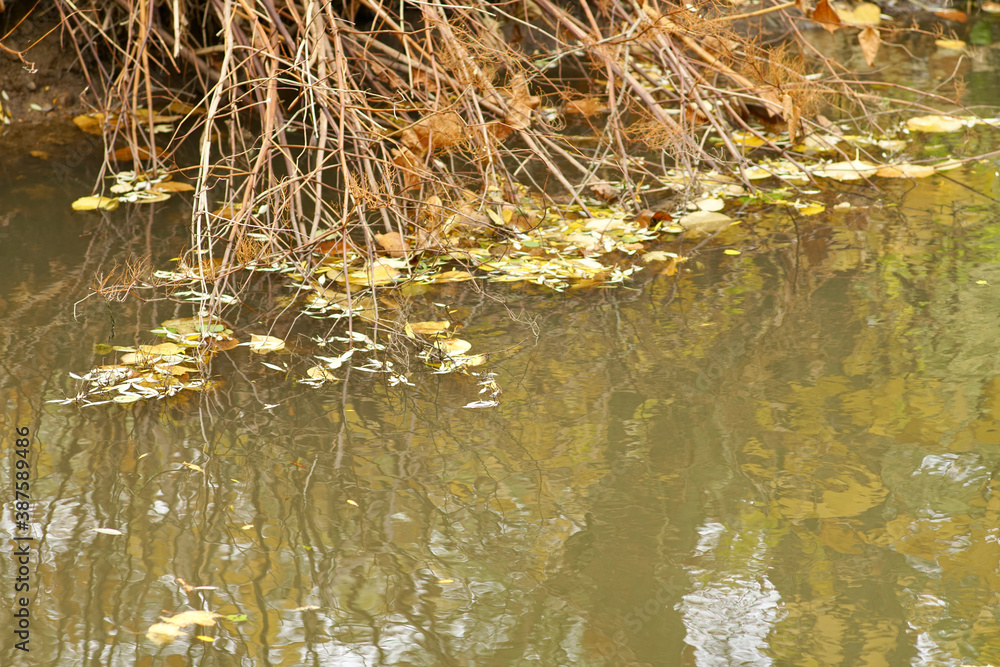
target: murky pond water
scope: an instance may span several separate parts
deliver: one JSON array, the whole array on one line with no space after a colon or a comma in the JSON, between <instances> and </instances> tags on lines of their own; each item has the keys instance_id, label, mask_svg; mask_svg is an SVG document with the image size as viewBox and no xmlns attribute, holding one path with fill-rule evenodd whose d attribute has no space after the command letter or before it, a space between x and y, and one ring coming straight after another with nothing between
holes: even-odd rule
<instances>
[{"instance_id":1,"label":"murky pond water","mask_svg":"<svg viewBox=\"0 0 1000 667\"><path fill-rule=\"evenodd\" d=\"M288 383L241 347L216 363L217 390L166 402L83 409L45 403L76 392L69 370L82 373L98 362L93 344L153 342L146 331L164 319L191 315L190 307L163 300L85 300L96 272L133 253L165 262L185 242L183 202L135 213L71 215L68 202L90 185L41 161L6 171L11 187L0 201L0 309L4 355L0 419L6 489L14 488L16 427L28 427L32 535L29 662L3 633L4 664L167 665L947 665L1000 663L1000 328L1000 192L994 163L969 166L918 183L891 183L885 193L850 187L831 197L856 204L809 218L763 217L738 257L705 247L680 279L649 268L628 288L551 293L538 288L443 286L410 296L413 311L433 320L445 303L478 350L488 351L504 393L499 409L463 409L480 388L469 378L432 375L413 360L413 388L393 387L355 370L338 386L317 390ZM203 608L229 617L158 647L145 634L162 616ZM14 557L3 559L4 601L13 598L18 566ZM9 510L1 519L8 534L21 535ZM244 329L266 332L246 315Z\"/></svg>"}]
</instances>

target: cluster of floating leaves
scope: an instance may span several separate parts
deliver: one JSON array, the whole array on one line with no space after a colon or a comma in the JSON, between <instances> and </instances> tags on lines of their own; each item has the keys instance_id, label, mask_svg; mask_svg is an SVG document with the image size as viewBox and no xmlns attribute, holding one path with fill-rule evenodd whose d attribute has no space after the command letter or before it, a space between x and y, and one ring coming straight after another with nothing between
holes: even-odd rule
<instances>
[{"instance_id":1,"label":"cluster of floating leaves","mask_svg":"<svg viewBox=\"0 0 1000 667\"><path fill-rule=\"evenodd\" d=\"M69 374L83 385L75 397L50 401L61 404L77 403L86 407L110 403L126 404L151 399L161 399L175 396L184 391L202 391L211 385L202 372L206 363L216 352L234 348L238 343L231 330L220 321L209 318L184 318L164 321L154 332L167 340L155 345L140 345L136 347L114 346L105 351L122 353L117 363L97 366L84 375Z\"/></svg>"},{"instance_id":2,"label":"cluster of floating leaves","mask_svg":"<svg viewBox=\"0 0 1000 667\"><path fill-rule=\"evenodd\" d=\"M144 174L133 171L122 171L114 175L115 182L108 190L117 197L108 197L100 195L92 195L79 198L72 203L73 210L81 211L104 210L116 210L121 203L155 203L167 200L173 193L193 191L194 187L188 183L170 180L170 174Z\"/></svg>"},{"instance_id":3,"label":"cluster of floating leaves","mask_svg":"<svg viewBox=\"0 0 1000 667\"><path fill-rule=\"evenodd\" d=\"M419 223L405 237L397 232L374 235L383 252L373 257L343 240L317 243L311 268L283 259L254 259L241 268L285 275L293 292L286 301L316 319L358 318L370 322L384 322L383 311L397 307L390 299L376 297L375 289L475 280L529 283L560 291L575 287L607 287L621 285L650 262L666 262L663 272L671 276L688 257L661 250L642 252L650 242L680 233L691 239L716 234L738 222L724 212L731 201L758 197L758 201L792 207L802 216L823 213L825 205L802 198L819 192L802 186L822 179L844 182L878 178L923 178L961 165L953 158L918 164L895 158L911 144L910 139L850 135L832 123L793 146L787 135L737 134L732 135L747 151L767 144L803 155L801 160L764 158L742 171L746 182L772 178L792 185L795 189L770 188L774 196L751 191L733 177L712 173L694 175L680 171L668 172L661 182L668 188L689 191L695 177L702 197L677 210L631 214L615 202L622 191L615 183L593 183L594 198L580 200L587 206L555 204L517 184L479 194L467 192L447 204L434 196L427 200ZM86 386L72 401L90 405L172 396L182 391L203 389L208 383L198 369L222 343L238 345L231 332L215 322L206 330L177 331L166 325L158 332L170 340L160 345L116 349L126 354L118 364L99 367L79 378ZM349 365L353 370L385 376L389 385L413 385L381 352L385 346L354 330L346 336L314 339L320 349L346 343L346 351L315 355L315 362L300 377L285 363L261 362L305 384L318 387L341 379L337 372ZM448 322L410 322L401 333L422 347L419 357L437 373L463 373L478 378L486 398L465 407L489 407L498 403L500 390L491 373L471 370L486 363L483 354L470 354L471 343L451 336ZM219 298L194 287L225 270L218 259L206 256L199 263L181 263L175 271L157 271L156 278L192 288L174 295L197 303ZM94 198L91 208L109 208L123 201L162 197L172 187L169 180L122 171L111 189L119 199ZM1000 122L972 117L931 115L911 119L899 127L899 135L962 131L980 125L1000 126ZM256 335L243 345L260 354L282 350L284 340ZM863 159L836 159L862 150L869 154L880 151L885 161L879 164ZM236 302L236 296L222 295L222 302ZM741 251L728 247L726 254L738 255Z\"/></svg>"}]
</instances>

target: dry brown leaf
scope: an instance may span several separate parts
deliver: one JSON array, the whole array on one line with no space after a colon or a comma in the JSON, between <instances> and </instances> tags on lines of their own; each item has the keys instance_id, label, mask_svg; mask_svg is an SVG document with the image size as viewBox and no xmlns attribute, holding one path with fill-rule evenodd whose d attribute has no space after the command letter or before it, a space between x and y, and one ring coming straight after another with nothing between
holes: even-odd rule
<instances>
[{"instance_id":1,"label":"dry brown leaf","mask_svg":"<svg viewBox=\"0 0 1000 667\"><path fill-rule=\"evenodd\" d=\"M153 188L162 192L171 193L194 191L195 187L188 183L176 181L163 181L155 185Z\"/></svg>"},{"instance_id":2,"label":"dry brown leaf","mask_svg":"<svg viewBox=\"0 0 1000 667\"><path fill-rule=\"evenodd\" d=\"M873 66L880 46L881 41L878 30L868 25L858 34L858 41L861 47L862 52L866 62L869 66Z\"/></svg>"},{"instance_id":3,"label":"dry brown leaf","mask_svg":"<svg viewBox=\"0 0 1000 667\"><path fill-rule=\"evenodd\" d=\"M451 112L445 112L432 115L424 118L411 127L402 132L402 143L416 155L423 155L429 152L433 153L453 147L462 143L469 137L465 123L458 114Z\"/></svg>"},{"instance_id":4,"label":"dry brown leaf","mask_svg":"<svg viewBox=\"0 0 1000 667\"><path fill-rule=\"evenodd\" d=\"M489 133L493 136L496 141L501 142L503 141L513 133L514 129L508 125L502 122L494 120L487 123L486 128Z\"/></svg>"},{"instance_id":5,"label":"dry brown leaf","mask_svg":"<svg viewBox=\"0 0 1000 667\"><path fill-rule=\"evenodd\" d=\"M380 246L392 257L405 257L408 253L408 248L405 240L399 232L391 232L383 234L375 234L374 237Z\"/></svg>"},{"instance_id":6,"label":"dry brown leaf","mask_svg":"<svg viewBox=\"0 0 1000 667\"><path fill-rule=\"evenodd\" d=\"M134 152L130 146L125 147L115 150L113 154L115 159L120 162L129 162L134 160L136 154L140 160L147 160L150 156L150 151L144 147L139 147ZM156 147L156 153L158 157L163 155L164 151L162 147Z\"/></svg>"},{"instance_id":7,"label":"dry brown leaf","mask_svg":"<svg viewBox=\"0 0 1000 667\"><path fill-rule=\"evenodd\" d=\"M504 120L507 125L516 130L522 130L528 128L531 123L531 112L540 105L541 97L531 96L526 79L523 74L518 74L511 82L508 105L508 112Z\"/></svg>"},{"instance_id":8,"label":"dry brown leaf","mask_svg":"<svg viewBox=\"0 0 1000 667\"><path fill-rule=\"evenodd\" d=\"M800 115L799 110L790 94L784 93L782 97L783 115L787 124L787 129L789 136L789 141L794 143L797 135L800 119Z\"/></svg>"},{"instance_id":9,"label":"dry brown leaf","mask_svg":"<svg viewBox=\"0 0 1000 667\"><path fill-rule=\"evenodd\" d=\"M564 108L564 113L569 114L580 114L587 117L608 111L607 106L598 98L590 97L588 98L575 99L567 102Z\"/></svg>"},{"instance_id":10,"label":"dry brown leaf","mask_svg":"<svg viewBox=\"0 0 1000 667\"><path fill-rule=\"evenodd\" d=\"M841 26L842 22L838 14L832 8L827 0L819 0L812 14L812 20L820 25L829 32L834 32Z\"/></svg>"},{"instance_id":11,"label":"dry brown leaf","mask_svg":"<svg viewBox=\"0 0 1000 667\"><path fill-rule=\"evenodd\" d=\"M79 115L73 118L73 122L78 128L87 133L100 136L108 125L112 123L116 123L118 119L117 115L106 116L104 113L99 112L91 114Z\"/></svg>"}]
</instances>

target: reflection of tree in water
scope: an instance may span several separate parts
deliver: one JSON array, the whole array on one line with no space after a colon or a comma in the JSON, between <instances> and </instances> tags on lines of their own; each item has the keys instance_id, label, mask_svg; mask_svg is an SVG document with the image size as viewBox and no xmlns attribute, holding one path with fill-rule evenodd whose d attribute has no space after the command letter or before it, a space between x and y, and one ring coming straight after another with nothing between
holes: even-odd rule
<instances>
[{"instance_id":1,"label":"reflection of tree in water","mask_svg":"<svg viewBox=\"0 0 1000 667\"><path fill-rule=\"evenodd\" d=\"M650 276L641 291L580 291L561 301L533 288L500 292L536 318L538 342L486 296L455 290L446 298L463 312L464 336L487 349L524 345L499 363L505 401L494 411L461 410L479 389L471 379L417 376L418 389L391 388L353 370L345 383L317 391L294 386L253 364L217 359L220 390L159 403L83 411L42 406L77 357L51 340L101 340L108 335L101 304L87 302L82 325L75 322L58 293L89 280L84 269L63 270L31 311L15 288L3 293L12 314L34 325L5 333L11 365L4 391L22 423L42 414L36 487L46 562L40 569L39 644L86 662L133 664L154 654L191 654L192 638L158 649L141 637L160 616L193 607L248 615L244 623L222 620L212 649L258 664L426 664L515 663L536 657L543 664L720 664L727 659L848 664L948 660L962 654L993 662L994 621L996 502L992 493L999 383L969 372L993 326L970 279L958 279L978 252L991 252L984 229L968 239L920 219L871 217L799 228L800 246L767 236L775 250L725 265L706 254L706 265L684 280ZM179 312L174 304L124 305L116 318L137 332ZM176 579L219 590L185 592ZM95 535L96 527L119 528L124 536ZM706 626L725 619L726 637Z\"/></svg>"}]
</instances>

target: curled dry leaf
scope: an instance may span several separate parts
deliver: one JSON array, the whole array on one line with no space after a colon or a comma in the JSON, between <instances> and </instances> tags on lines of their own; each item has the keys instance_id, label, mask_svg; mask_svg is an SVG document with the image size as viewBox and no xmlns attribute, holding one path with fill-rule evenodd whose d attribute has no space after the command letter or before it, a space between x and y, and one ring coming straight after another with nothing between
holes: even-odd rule
<instances>
[{"instance_id":1,"label":"curled dry leaf","mask_svg":"<svg viewBox=\"0 0 1000 667\"><path fill-rule=\"evenodd\" d=\"M78 198L71 204L73 210L80 211L105 210L112 211L118 208L120 201L116 198L111 198L95 195Z\"/></svg>"},{"instance_id":2,"label":"curled dry leaf","mask_svg":"<svg viewBox=\"0 0 1000 667\"><path fill-rule=\"evenodd\" d=\"M819 0L812 14L812 20L820 25L829 32L834 32L841 26L842 22L838 13L834 11L827 0Z\"/></svg>"},{"instance_id":3,"label":"curled dry leaf","mask_svg":"<svg viewBox=\"0 0 1000 667\"><path fill-rule=\"evenodd\" d=\"M874 27L868 26L861 31L858 36L858 41L866 62L869 66L873 66L881 43L879 32Z\"/></svg>"},{"instance_id":4,"label":"curled dry leaf","mask_svg":"<svg viewBox=\"0 0 1000 667\"><path fill-rule=\"evenodd\" d=\"M518 74L511 82L508 104L508 112L504 120L506 124L515 130L522 130L528 128L531 123L531 112L540 105L541 98L530 94L526 78L523 74Z\"/></svg>"},{"instance_id":5,"label":"curled dry leaf","mask_svg":"<svg viewBox=\"0 0 1000 667\"><path fill-rule=\"evenodd\" d=\"M433 114L423 119L402 132L402 144L416 156L421 156L429 152L433 153L453 147L462 143L468 138L467 128L461 116L452 112Z\"/></svg>"},{"instance_id":6,"label":"curled dry leaf","mask_svg":"<svg viewBox=\"0 0 1000 667\"><path fill-rule=\"evenodd\" d=\"M405 240L399 232L390 232L382 234L375 234L374 237L380 246L392 257L400 258L405 257L408 253L408 248Z\"/></svg>"},{"instance_id":7,"label":"curled dry leaf","mask_svg":"<svg viewBox=\"0 0 1000 667\"><path fill-rule=\"evenodd\" d=\"M608 111L607 106L598 98L589 97L587 98L575 99L567 102L564 108L564 113L569 114L580 114L587 117Z\"/></svg>"}]
</instances>

